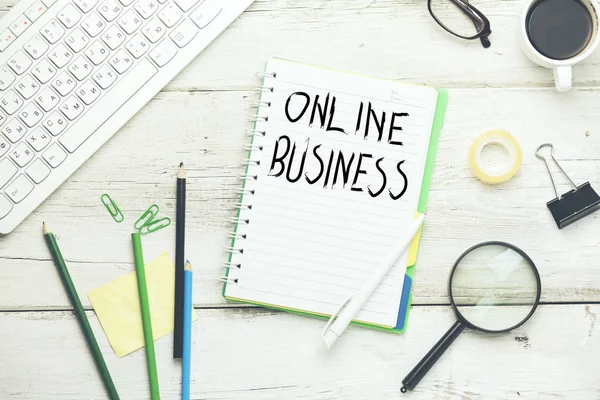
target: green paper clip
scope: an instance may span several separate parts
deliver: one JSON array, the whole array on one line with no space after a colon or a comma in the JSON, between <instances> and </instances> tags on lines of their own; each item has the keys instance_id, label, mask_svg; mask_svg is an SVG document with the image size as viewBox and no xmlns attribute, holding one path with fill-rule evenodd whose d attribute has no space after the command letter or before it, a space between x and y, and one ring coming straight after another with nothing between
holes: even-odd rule
<instances>
[{"instance_id":1,"label":"green paper clip","mask_svg":"<svg viewBox=\"0 0 600 400\"><path fill-rule=\"evenodd\" d=\"M156 232L167 227L171 224L171 222L170 218L166 217L163 218L155 220L152 220L145 224L140 228L139 232L143 235L151 233Z\"/></svg>"},{"instance_id":2,"label":"green paper clip","mask_svg":"<svg viewBox=\"0 0 600 400\"><path fill-rule=\"evenodd\" d=\"M146 225L151 223L157 215L159 211L159 205L153 204L142 214L134 224L134 229L141 233L141 229Z\"/></svg>"},{"instance_id":3,"label":"green paper clip","mask_svg":"<svg viewBox=\"0 0 600 400\"><path fill-rule=\"evenodd\" d=\"M115 222L119 223L123 222L125 218L123 214L114 200L107 194L103 194L101 197L102 204L103 204L110 214Z\"/></svg>"}]
</instances>

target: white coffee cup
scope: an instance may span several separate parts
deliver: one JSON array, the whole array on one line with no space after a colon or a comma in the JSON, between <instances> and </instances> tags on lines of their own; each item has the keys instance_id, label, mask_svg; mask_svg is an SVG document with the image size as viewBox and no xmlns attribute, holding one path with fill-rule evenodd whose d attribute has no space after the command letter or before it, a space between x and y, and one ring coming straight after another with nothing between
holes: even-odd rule
<instances>
[{"instance_id":1,"label":"white coffee cup","mask_svg":"<svg viewBox=\"0 0 600 400\"><path fill-rule=\"evenodd\" d=\"M559 92L564 92L569 91L572 87L572 67L576 64L584 60L593 53L600 41L598 17L600 8L596 0L580 0L583 5L588 9L592 18L592 22L593 26L591 38L584 50L575 56L571 58L563 60L557 60L546 57L536 50L529 38L527 31L527 17L531 7L539 0L526 0L524 9L519 20L519 33L521 45L524 52L534 63L547 68L553 69L556 88Z\"/></svg>"}]
</instances>

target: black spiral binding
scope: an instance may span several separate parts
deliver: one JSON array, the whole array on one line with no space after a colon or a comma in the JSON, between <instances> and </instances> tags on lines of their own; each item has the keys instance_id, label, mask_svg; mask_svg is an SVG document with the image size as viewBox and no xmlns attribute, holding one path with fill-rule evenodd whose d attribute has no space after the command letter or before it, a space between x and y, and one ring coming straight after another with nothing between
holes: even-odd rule
<instances>
[{"instance_id":1,"label":"black spiral binding","mask_svg":"<svg viewBox=\"0 0 600 400\"><path fill-rule=\"evenodd\" d=\"M234 261L245 254L243 246L238 246L239 241L247 239L248 235L245 228L250 224L250 218L249 213L252 211L253 207L249 199L257 193L254 184L258 181L259 177L255 170L261 166L260 157L253 157L263 151L264 147L263 143L268 134L266 125L270 122L268 113L264 115L258 114L272 107L272 95L275 91L274 86L269 84L277 77L277 73L273 72L256 73L256 76L263 79L263 85L257 88L260 93L260 97L255 106L257 110L257 115L253 118L254 126L250 133L252 137L252 143L246 147L249 153L248 159L241 164L246 166L246 171L241 177L244 182L243 188L238 190L240 197L240 201L235 207L238 211L237 217L231 219L232 223L236 224L235 231L228 236L232 239L232 246L226 249L229 254L229 260L222 265L226 270L226 275L219 280L228 284L238 284L243 267L242 261Z\"/></svg>"}]
</instances>

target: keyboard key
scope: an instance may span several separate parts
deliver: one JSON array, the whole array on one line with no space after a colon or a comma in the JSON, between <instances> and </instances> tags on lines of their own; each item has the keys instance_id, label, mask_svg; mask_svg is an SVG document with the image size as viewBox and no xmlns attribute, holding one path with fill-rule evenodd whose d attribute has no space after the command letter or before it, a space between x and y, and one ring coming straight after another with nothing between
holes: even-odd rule
<instances>
[{"instance_id":1,"label":"keyboard key","mask_svg":"<svg viewBox=\"0 0 600 400\"><path fill-rule=\"evenodd\" d=\"M177 46L181 48L188 44L197 34L198 30L195 24L188 19L186 19L171 32L170 37L177 45Z\"/></svg>"},{"instance_id":2,"label":"keyboard key","mask_svg":"<svg viewBox=\"0 0 600 400\"><path fill-rule=\"evenodd\" d=\"M0 219L1 219L7 216L14 206L12 204L4 195L0 194Z\"/></svg>"},{"instance_id":3,"label":"keyboard key","mask_svg":"<svg viewBox=\"0 0 600 400\"><path fill-rule=\"evenodd\" d=\"M53 108L59 103L60 99L59 95L53 90L49 87L44 88L35 98L36 103L45 111L48 112Z\"/></svg>"},{"instance_id":4,"label":"keyboard key","mask_svg":"<svg viewBox=\"0 0 600 400\"><path fill-rule=\"evenodd\" d=\"M35 126L42 118L44 114L34 103L29 103L17 114L23 122L29 127Z\"/></svg>"},{"instance_id":5,"label":"keyboard key","mask_svg":"<svg viewBox=\"0 0 600 400\"><path fill-rule=\"evenodd\" d=\"M48 163L51 167L55 168L59 166L66 159L67 155L65 151L56 143L53 143L43 155L43 157Z\"/></svg>"},{"instance_id":6,"label":"keyboard key","mask_svg":"<svg viewBox=\"0 0 600 400\"><path fill-rule=\"evenodd\" d=\"M76 79L80 81L89 75L92 71L93 67L92 63L83 56L79 56L68 68L70 72L74 75Z\"/></svg>"},{"instance_id":7,"label":"keyboard key","mask_svg":"<svg viewBox=\"0 0 600 400\"><path fill-rule=\"evenodd\" d=\"M133 10L129 10L120 17L118 21L119 26L128 34L132 33L142 24L142 20L140 16Z\"/></svg>"},{"instance_id":8,"label":"keyboard key","mask_svg":"<svg viewBox=\"0 0 600 400\"><path fill-rule=\"evenodd\" d=\"M24 99L30 99L39 89L40 85L31 75L27 74L14 86Z\"/></svg>"},{"instance_id":9,"label":"keyboard key","mask_svg":"<svg viewBox=\"0 0 600 400\"><path fill-rule=\"evenodd\" d=\"M26 171L27 175L37 184L38 184L45 180L49 175L51 171L50 168L40 159L36 159Z\"/></svg>"},{"instance_id":10,"label":"keyboard key","mask_svg":"<svg viewBox=\"0 0 600 400\"><path fill-rule=\"evenodd\" d=\"M31 59L21 50L19 50L9 59L8 64L10 68L18 75L23 74L31 65L32 63Z\"/></svg>"},{"instance_id":11,"label":"keyboard key","mask_svg":"<svg viewBox=\"0 0 600 400\"><path fill-rule=\"evenodd\" d=\"M140 0L134 5L134 9L145 19L150 18L158 9L158 3L154 0Z\"/></svg>"},{"instance_id":12,"label":"keyboard key","mask_svg":"<svg viewBox=\"0 0 600 400\"><path fill-rule=\"evenodd\" d=\"M41 128L37 126L31 133L27 135L26 139L29 144L38 152L42 150L51 142L51 135Z\"/></svg>"},{"instance_id":13,"label":"keyboard key","mask_svg":"<svg viewBox=\"0 0 600 400\"><path fill-rule=\"evenodd\" d=\"M34 185L23 175L19 175L6 189L6 193L11 199L14 203L18 203L25 199L26 196L30 194L34 187Z\"/></svg>"},{"instance_id":14,"label":"keyboard key","mask_svg":"<svg viewBox=\"0 0 600 400\"><path fill-rule=\"evenodd\" d=\"M84 53L88 58L94 65L98 65L105 60L108 55L109 55L109 51L102 42L96 41L87 49L86 49Z\"/></svg>"},{"instance_id":15,"label":"keyboard key","mask_svg":"<svg viewBox=\"0 0 600 400\"><path fill-rule=\"evenodd\" d=\"M179 8L172 3L171 3L166 6L159 12L158 16L165 25L170 28L176 24L180 20L183 15Z\"/></svg>"},{"instance_id":16,"label":"keyboard key","mask_svg":"<svg viewBox=\"0 0 600 400\"><path fill-rule=\"evenodd\" d=\"M56 3L57 0L42 0L42 1L46 7L50 7L55 3Z\"/></svg>"},{"instance_id":17,"label":"keyboard key","mask_svg":"<svg viewBox=\"0 0 600 400\"><path fill-rule=\"evenodd\" d=\"M8 124L2 128L2 132L11 142L15 143L21 139L27 132L26 128L21 122L21 121L15 118L8 122Z\"/></svg>"},{"instance_id":18,"label":"keyboard key","mask_svg":"<svg viewBox=\"0 0 600 400\"><path fill-rule=\"evenodd\" d=\"M25 13L25 15L31 20L29 21L35 22L47 9L47 7L40 1L35 1Z\"/></svg>"},{"instance_id":19,"label":"keyboard key","mask_svg":"<svg viewBox=\"0 0 600 400\"><path fill-rule=\"evenodd\" d=\"M149 48L148 42L144 39L142 35L136 34L125 46L126 48L136 59L141 57Z\"/></svg>"},{"instance_id":20,"label":"keyboard key","mask_svg":"<svg viewBox=\"0 0 600 400\"><path fill-rule=\"evenodd\" d=\"M190 19L201 29L205 28L209 24L217 17L222 10L222 6L214 1L209 1L206 3L204 3L193 12L190 15Z\"/></svg>"},{"instance_id":21,"label":"keyboard key","mask_svg":"<svg viewBox=\"0 0 600 400\"><path fill-rule=\"evenodd\" d=\"M43 123L47 130L54 136L60 134L67 127L68 123L66 119L65 119L63 115L57 112L53 112Z\"/></svg>"},{"instance_id":22,"label":"keyboard key","mask_svg":"<svg viewBox=\"0 0 600 400\"><path fill-rule=\"evenodd\" d=\"M13 114L23 105L23 101L13 90L9 90L0 100L0 107L9 115Z\"/></svg>"},{"instance_id":23,"label":"keyboard key","mask_svg":"<svg viewBox=\"0 0 600 400\"><path fill-rule=\"evenodd\" d=\"M149 54L153 61L160 67L164 66L167 63L176 55L177 51L177 46L168 38L164 40L158 45Z\"/></svg>"},{"instance_id":24,"label":"keyboard key","mask_svg":"<svg viewBox=\"0 0 600 400\"><path fill-rule=\"evenodd\" d=\"M86 13L93 9L93 7L97 4L97 0L72 0L83 13Z\"/></svg>"},{"instance_id":25,"label":"keyboard key","mask_svg":"<svg viewBox=\"0 0 600 400\"><path fill-rule=\"evenodd\" d=\"M18 172L18 168L8 159L0 160L0 188L4 187L16 174Z\"/></svg>"},{"instance_id":26,"label":"keyboard key","mask_svg":"<svg viewBox=\"0 0 600 400\"><path fill-rule=\"evenodd\" d=\"M57 66L55 67L61 68L65 66L69 62L70 62L73 57L73 55L63 43L59 43L55 48L48 53L48 58Z\"/></svg>"},{"instance_id":27,"label":"keyboard key","mask_svg":"<svg viewBox=\"0 0 600 400\"><path fill-rule=\"evenodd\" d=\"M88 79L83 85L76 90L76 95L87 105L88 105L95 101L100 95L100 89Z\"/></svg>"},{"instance_id":28,"label":"keyboard key","mask_svg":"<svg viewBox=\"0 0 600 400\"><path fill-rule=\"evenodd\" d=\"M81 25L86 32L92 37L95 37L103 31L106 26L105 20L100 17L97 12L93 12L83 21Z\"/></svg>"},{"instance_id":29,"label":"keyboard key","mask_svg":"<svg viewBox=\"0 0 600 400\"><path fill-rule=\"evenodd\" d=\"M157 73L157 69L146 59L142 58L138 64L133 67L124 79L115 84L110 91L105 92L104 96L98 100L94 107L94 112L88 112L80 119L66 132L60 137L59 141L68 151L72 153L92 135L97 129L99 122L103 122L116 111Z\"/></svg>"},{"instance_id":30,"label":"keyboard key","mask_svg":"<svg viewBox=\"0 0 600 400\"><path fill-rule=\"evenodd\" d=\"M32 148L25 143L21 142L14 149L10 151L10 156L15 163L20 167L24 167L26 165L34 158L35 154Z\"/></svg>"},{"instance_id":31,"label":"keyboard key","mask_svg":"<svg viewBox=\"0 0 600 400\"><path fill-rule=\"evenodd\" d=\"M80 20L82 16L81 14L74 5L69 3L57 14L57 18L61 21L66 28L72 28Z\"/></svg>"},{"instance_id":32,"label":"keyboard key","mask_svg":"<svg viewBox=\"0 0 600 400\"><path fill-rule=\"evenodd\" d=\"M118 3L113 0L105 0L98 8L99 13L109 22L113 21L120 14L123 9Z\"/></svg>"},{"instance_id":33,"label":"keyboard key","mask_svg":"<svg viewBox=\"0 0 600 400\"><path fill-rule=\"evenodd\" d=\"M9 142L1 135L0 136L0 157L1 157L6 154L7 151L9 150L10 146Z\"/></svg>"},{"instance_id":34,"label":"keyboard key","mask_svg":"<svg viewBox=\"0 0 600 400\"><path fill-rule=\"evenodd\" d=\"M47 39L50 44L54 44L65 34L65 30L55 19L51 19L39 32Z\"/></svg>"},{"instance_id":35,"label":"keyboard key","mask_svg":"<svg viewBox=\"0 0 600 400\"><path fill-rule=\"evenodd\" d=\"M1 35L0 36L0 51L4 51L16 38L16 37L11 31L7 29L7 30L3 31Z\"/></svg>"},{"instance_id":36,"label":"keyboard key","mask_svg":"<svg viewBox=\"0 0 600 400\"><path fill-rule=\"evenodd\" d=\"M25 44L24 48L29 55L35 60L41 57L49 48L47 42L41 38L42 37L36 34Z\"/></svg>"},{"instance_id":37,"label":"keyboard key","mask_svg":"<svg viewBox=\"0 0 600 400\"><path fill-rule=\"evenodd\" d=\"M65 71L61 72L53 82L52 86L58 91L61 96L65 96L69 93L74 89L76 85L76 81Z\"/></svg>"},{"instance_id":38,"label":"keyboard key","mask_svg":"<svg viewBox=\"0 0 600 400\"><path fill-rule=\"evenodd\" d=\"M114 83L117 77L117 73L113 69L107 65L104 65L97 70L97 71L93 73L92 77L97 84L103 89L107 88Z\"/></svg>"},{"instance_id":39,"label":"keyboard key","mask_svg":"<svg viewBox=\"0 0 600 400\"><path fill-rule=\"evenodd\" d=\"M193 6L197 4L199 0L175 0L175 3L180 7L182 11L186 12L192 8Z\"/></svg>"},{"instance_id":40,"label":"keyboard key","mask_svg":"<svg viewBox=\"0 0 600 400\"><path fill-rule=\"evenodd\" d=\"M57 70L47 59L42 59L31 71L36 78L43 84L47 82L56 74Z\"/></svg>"},{"instance_id":41,"label":"keyboard key","mask_svg":"<svg viewBox=\"0 0 600 400\"><path fill-rule=\"evenodd\" d=\"M68 46L76 53L80 51L87 46L90 40L86 34L79 28L75 28L64 38Z\"/></svg>"},{"instance_id":42,"label":"keyboard key","mask_svg":"<svg viewBox=\"0 0 600 400\"><path fill-rule=\"evenodd\" d=\"M73 120L83 112L84 108L83 104L74 96L69 96L64 103L59 106L59 108L62 112L69 120Z\"/></svg>"},{"instance_id":43,"label":"keyboard key","mask_svg":"<svg viewBox=\"0 0 600 400\"><path fill-rule=\"evenodd\" d=\"M106 45L112 50L113 50L120 46L125 40L125 34L115 25L111 25L109 29L100 36Z\"/></svg>"},{"instance_id":44,"label":"keyboard key","mask_svg":"<svg viewBox=\"0 0 600 400\"><path fill-rule=\"evenodd\" d=\"M151 43L155 43L164 35L166 31L166 27L157 19L159 18L155 18L151 20L142 28L142 32L147 38Z\"/></svg>"},{"instance_id":45,"label":"keyboard key","mask_svg":"<svg viewBox=\"0 0 600 400\"><path fill-rule=\"evenodd\" d=\"M20 17L9 26L9 28L13 33L17 37L21 35L31 24L31 22L25 15L21 15Z\"/></svg>"},{"instance_id":46,"label":"keyboard key","mask_svg":"<svg viewBox=\"0 0 600 400\"><path fill-rule=\"evenodd\" d=\"M131 55L127 52L122 49L109 58L109 62L112 66L119 74L123 74L126 71L131 67L133 63L133 59Z\"/></svg>"},{"instance_id":47,"label":"keyboard key","mask_svg":"<svg viewBox=\"0 0 600 400\"><path fill-rule=\"evenodd\" d=\"M15 80L15 76L5 65L1 65L0 68L0 90L5 90Z\"/></svg>"}]
</instances>

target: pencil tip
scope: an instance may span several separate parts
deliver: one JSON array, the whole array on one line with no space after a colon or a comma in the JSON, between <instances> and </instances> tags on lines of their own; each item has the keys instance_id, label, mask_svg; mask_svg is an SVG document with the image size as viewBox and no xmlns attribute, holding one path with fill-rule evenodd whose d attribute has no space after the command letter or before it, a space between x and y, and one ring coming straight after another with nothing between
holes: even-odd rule
<instances>
[{"instance_id":1,"label":"pencil tip","mask_svg":"<svg viewBox=\"0 0 600 400\"><path fill-rule=\"evenodd\" d=\"M49 233L48 232L47 226L45 222L43 222L43 233L45 234Z\"/></svg>"},{"instance_id":2,"label":"pencil tip","mask_svg":"<svg viewBox=\"0 0 600 400\"><path fill-rule=\"evenodd\" d=\"M184 164L182 161L179 166L180 168L184 166Z\"/></svg>"},{"instance_id":3,"label":"pencil tip","mask_svg":"<svg viewBox=\"0 0 600 400\"><path fill-rule=\"evenodd\" d=\"M180 165L178 174L178 178L182 179L185 178L185 171L183 162L181 162Z\"/></svg>"},{"instance_id":4,"label":"pencil tip","mask_svg":"<svg viewBox=\"0 0 600 400\"><path fill-rule=\"evenodd\" d=\"M187 260L186 259L186 263L184 269L184 270L191 271L192 271L192 267L191 263Z\"/></svg>"}]
</instances>

